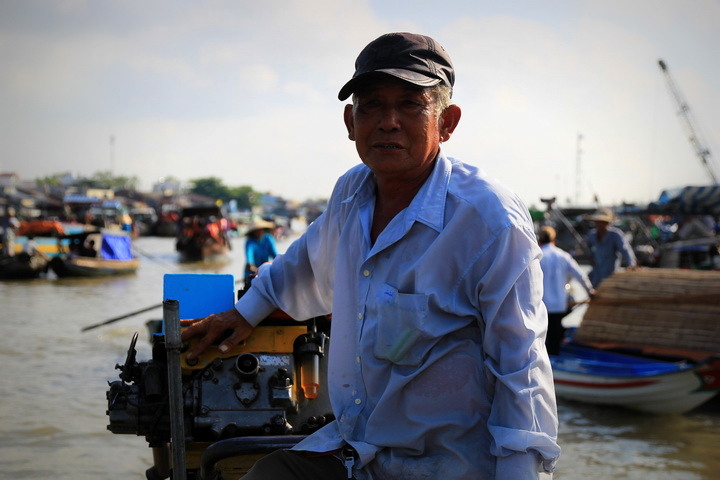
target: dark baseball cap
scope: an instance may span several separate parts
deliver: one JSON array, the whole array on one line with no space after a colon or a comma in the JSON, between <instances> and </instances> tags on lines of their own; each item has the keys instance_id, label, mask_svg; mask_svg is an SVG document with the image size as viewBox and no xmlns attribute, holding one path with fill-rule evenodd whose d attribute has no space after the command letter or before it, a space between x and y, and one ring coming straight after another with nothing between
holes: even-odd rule
<instances>
[{"instance_id":1,"label":"dark baseball cap","mask_svg":"<svg viewBox=\"0 0 720 480\"><path fill-rule=\"evenodd\" d=\"M380 73L387 74L422 87L428 87L443 84L451 88L454 84L454 72L452 63L448 54L442 46L430 37L418 34L400 32L402 33L389 33L381 36L370 43L361 51L355 63L355 72L351 80L346 83L339 92L338 98L343 101L356 91L357 87L371 75Z\"/></svg>"}]
</instances>

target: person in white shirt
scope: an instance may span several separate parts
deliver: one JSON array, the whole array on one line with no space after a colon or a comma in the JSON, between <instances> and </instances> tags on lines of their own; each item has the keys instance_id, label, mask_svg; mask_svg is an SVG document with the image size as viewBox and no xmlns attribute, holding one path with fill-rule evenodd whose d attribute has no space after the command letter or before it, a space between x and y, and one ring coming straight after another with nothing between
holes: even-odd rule
<instances>
[{"instance_id":1,"label":"person in white shirt","mask_svg":"<svg viewBox=\"0 0 720 480\"><path fill-rule=\"evenodd\" d=\"M338 179L326 210L284 254L261 268L251 287L230 310L201 319L183 320L183 339L201 337L188 358L198 355L229 329L234 333L217 346L223 353L250 335L254 327L277 307L298 320L332 313L327 385L335 419L290 450L277 450L258 461L244 479L357 479L534 480L543 472L552 472L558 459L556 403L550 364L543 342L548 318L542 300L541 255L528 210L518 197L476 167L445 156L439 145L449 140L460 119L460 108L450 102L455 73L447 52L433 38L409 33L390 33L373 40L358 56L354 75L339 92L339 100L354 99L344 110L344 123L362 162ZM344 464L334 455L341 450L354 452Z\"/></svg>"},{"instance_id":2,"label":"person in white shirt","mask_svg":"<svg viewBox=\"0 0 720 480\"><path fill-rule=\"evenodd\" d=\"M591 298L596 294L588 276L570 254L555 246L556 230L548 225L540 228L538 239L542 252L540 263L543 273L543 301L548 311L548 331L545 342L549 355L558 355L565 335L565 329L562 324L562 320L570 311L569 299L567 286L572 278L576 279L585 289Z\"/></svg>"}]
</instances>

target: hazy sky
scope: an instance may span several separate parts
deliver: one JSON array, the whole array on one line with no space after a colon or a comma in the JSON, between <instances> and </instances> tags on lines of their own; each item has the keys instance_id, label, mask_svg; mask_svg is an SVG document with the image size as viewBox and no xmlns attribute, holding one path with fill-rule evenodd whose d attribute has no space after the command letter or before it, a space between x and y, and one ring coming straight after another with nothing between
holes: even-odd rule
<instances>
[{"instance_id":1,"label":"hazy sky","mask_svg":"<svg viewBox=\"0 0 720 480\"><path fill-rule=\"evenodd\" d=\"M147 190L159 177L171 175L183 180L217 175L229 186L247 185L293 199L328 197L336 178L359 161L342 122L343 103L337 100L338 90L352 74L355 57L366 43L388 31L409 31L430 35L444 45L454 60L457 81L453 100L464 109L462 120L452 139L444 147L447 154L479 166L517 192L529 206L545 195L588 205L595 194L603 204L653 201L664 188L709 183L709 177L691 148L657 62L662 57L685 98L720 174L720 0L493 0L395 1L391 0L205 1L169 0L0 0L0 171L18 173L24 180L66 171L85 176L110 169L117 175L137 175Z\"/></svg>"}]
</instances>

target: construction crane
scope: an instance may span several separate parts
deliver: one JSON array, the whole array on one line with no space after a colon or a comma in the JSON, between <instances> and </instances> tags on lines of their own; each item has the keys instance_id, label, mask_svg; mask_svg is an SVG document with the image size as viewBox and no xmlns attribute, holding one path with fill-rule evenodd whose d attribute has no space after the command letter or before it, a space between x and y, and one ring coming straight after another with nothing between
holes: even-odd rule
<instances>
[{"instance_id":1,"label":"construction crane","mask_svg":"<svg viewBox=\"0 0 720 480\"><path fill-rule=\"evenodd\" d=\"M689 107L678 88L669 72L667 65L661 58L658 63L666 79L670 91L679 109L678 114L681 118L683 127L694 150L707 172L713 183L718 185L718 181L711 164L711 153L699 136L698 131L694 124Z\"/></svg>"}]
</instances>

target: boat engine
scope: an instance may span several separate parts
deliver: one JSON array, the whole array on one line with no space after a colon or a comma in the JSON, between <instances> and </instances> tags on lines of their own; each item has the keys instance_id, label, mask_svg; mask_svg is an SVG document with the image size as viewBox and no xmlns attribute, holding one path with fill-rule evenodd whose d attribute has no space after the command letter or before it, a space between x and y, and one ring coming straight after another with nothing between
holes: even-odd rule
<instances>
[{"instance_id":1,"label":"boat engine","mask_svg":"<svg viewBox=\"0 0 720 480\"><path fill-rule=\"evenodd\" d=\"M180 351L181 382L180 399L175 404L184 425L185 479L222 478L223 474L238 476L246 471L257 458L275 449L289 447L333 419L327 394L325 353L329 342L329 319L322 317L299 323L278 312L279 316L265 319L244 343L224 354L211 347L198 358L188 362L186 356L192 345L184 345ZM144 437L153 451L154 466L146 472L147 479L165 479L172 474L171 448L175 448L172 432L172 390L168 378L169 349L163 333L152 334L152 358L145 361L136 361L137 332L134 334L124 364L115 366L120 370L119 379L110 383L107 393L109 424L107 428L115 434L132 434Z\"/></svg>"}]
</instances>

